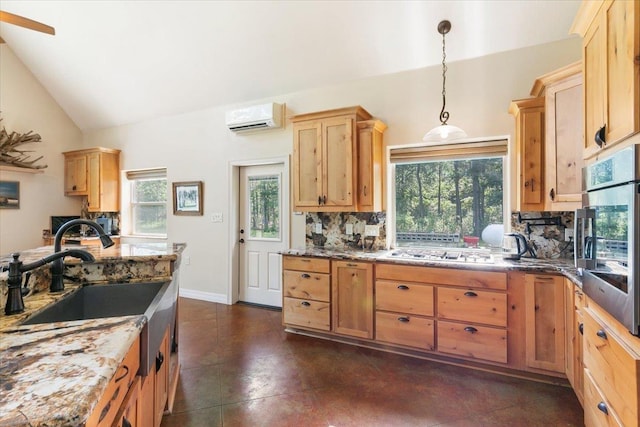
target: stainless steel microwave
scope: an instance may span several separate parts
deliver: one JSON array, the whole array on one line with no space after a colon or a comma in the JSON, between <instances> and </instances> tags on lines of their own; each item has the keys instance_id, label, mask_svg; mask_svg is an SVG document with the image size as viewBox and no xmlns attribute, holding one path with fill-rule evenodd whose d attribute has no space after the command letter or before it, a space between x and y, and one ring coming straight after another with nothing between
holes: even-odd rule
<instances>
[{"instance_id":1,"label":"stainless steel microwave","mask_svg":"<svg viewBox=\"0 0 640 427\"><path fill-rule=\"evenodd\" d=\"M582 274L583 290L589 297L624 325L636 336L640 333L640 153L639 146L631 146L597 162L583 168L583 208L576 211L575 219L574 246L575 265Z\"/></svg>"}]
</instances>

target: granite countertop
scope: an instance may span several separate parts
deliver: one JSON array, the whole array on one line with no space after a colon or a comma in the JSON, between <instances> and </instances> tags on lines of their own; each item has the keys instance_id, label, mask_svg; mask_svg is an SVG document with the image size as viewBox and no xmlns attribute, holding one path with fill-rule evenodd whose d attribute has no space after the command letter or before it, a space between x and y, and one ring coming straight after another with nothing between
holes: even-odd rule
<instances>
[{"instance_id":1,"label":"granite countertop","mask_svg":"<svg viewBox=\"0 0 640 427\"><path fill-rule=\"evenodd\" d=\"M530 272L562 274L576 284L582 287L582 281L572 259L521 258L517 261L503 259L498 255L493 255L494 263L479 263L443 260L413 260L401 258L391 259L387 257L389 250L373 251L345 250L336 250L328 248L306 248L304 249L292 249L280 252L284 255L302 256L374 262L384 262L396 264L478 270L491 271L523 271Z\"/></svg>"},{"instance_id":2,"label":"granite countertop","mask_svg":"<svg viewBox=\"0 0 640 427\"><path fill-rule=\"evenodd\" d=\"M97 246L81 246L95 256L96 262L88 263L71 258L65 259L65 291L58 293L48 293L49 268L45 266L35 270L29 282L31 293L24 298L25 312L6 317L3 308L0 315L0 426L78 426L84 424L132 344L139 335L147 320L143 315L32 325L19 325L29 316L85 284L125 281L129 282L169 280L173 269L170 263L178 263L185 244L146 243L142 244L123 244L104 249ZM20 259L26 263L35 261L54 252L51 245L21 252ZM6 271L0 274L0 289L2 308L6 302ZM11 255L0 257L0 267L11 261ZM62 250L70 248L79 246L64 246Z\"/></svg>"}]
</instances>

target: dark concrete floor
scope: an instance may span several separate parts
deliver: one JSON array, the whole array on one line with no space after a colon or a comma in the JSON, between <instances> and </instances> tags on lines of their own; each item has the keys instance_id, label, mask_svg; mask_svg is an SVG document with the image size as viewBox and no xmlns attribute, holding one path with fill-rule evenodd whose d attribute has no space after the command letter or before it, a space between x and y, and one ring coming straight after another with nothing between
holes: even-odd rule
<instances>
[{"instance_id":1,"label":"dark concrete floor","mask_svg":"<svg viewBox=\"0 0 640 427\"><path fill-rule=\"evenodd\" d=\"M369 426L583 426L582 408L571 389L491 374L287 333L283 331L280 312L243 305L230 306L182 298L180 302L180 356L182 368L173 414L163 417L162 427L309 426L336 427Z\"/></svg>"}]
</instances>

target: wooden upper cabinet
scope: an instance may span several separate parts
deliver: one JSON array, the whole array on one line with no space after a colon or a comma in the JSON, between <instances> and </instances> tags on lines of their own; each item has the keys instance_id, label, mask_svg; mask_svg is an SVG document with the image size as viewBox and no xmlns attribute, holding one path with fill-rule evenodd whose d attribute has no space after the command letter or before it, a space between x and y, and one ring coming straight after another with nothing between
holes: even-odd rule
<instances>
[{"instance_id":1,"label":"wooden upper cabinet","mask_svg":"<svg viewBox=\"0 0 640 427\"><path fill-rule=\"evenodd\" d=\"M512 101L509 111L515 118L516 122L515 130L516 146L515 152L517 168L517 199L515 209L523 211L544 211L544 154L545 134L544 130L545 116L545 101L544 97Z\"/></svg>"},{"instance_id":2,"label":"wooden upper cabinet","mask_svg":"<svg viewBox=\"0 0 640 427\"><path fill-rule=\"evenodd\" d=\"M382 207L382 133L386 126L377 121L368 122L372 116L359 106L341 109L298 115L291 118L294 131L293 164L293 175L294 211L370 211ZM368 123L360 127L359 123Z\"/></svg>"},{"instance_id":3,"label":"wooden upper cabinet","mask_svg":"<svg viewBox=\"0 0 640 427\"><path fill-rule=\"evenodd\" d=\"M99 147L91 149L68 152L63 153L65 157L65 195L72 196L87 196L89 212L119 212L119 190L120 178L119 160L120 150Z\"/></svg>"},{"instance_id":4,"label":"wooden upper cabinet","mask_svg":"<svg viewBox=\"0 0 640 427\"><path fill-rule=\"evenodd\" d=\"M640 131L640 1L614 0L589 1L582 3L570 32L576 33L583 37L583 47L584 99L585 103L584 114L585 137L584 142L584 157L588 158L598 153L600 149L611 146ZM595 135L602 129L601 133L604 144L596 142Z\"/></svg>"},{"instance_id":5,"label":"wooden upper cabinet","mask_svg":"<svg viewBox=\"0 0 640 427\"><path fill-rule=\"evenodd\" d=\"M570 211L581 207L581 181L583 161L583 150L584 136L582 63L579 61L537 78L530 94L536 97L545 96L545 113L544 130L545 134L544 155L544 210L551 211Z\"/></svg>"},{"instance_id":6,"label":"wooden upper cabinet","mask_svg":"<svg viewBox=\"0 0 640 427\"><path fill-rule=\"evenodd\" d=\"M69 196L72 195L87 195L88 187L87 172L88 174L87 157L84 153L80 155L73 155L65 156L65 195Z\"/></svg>"}]
</instances>

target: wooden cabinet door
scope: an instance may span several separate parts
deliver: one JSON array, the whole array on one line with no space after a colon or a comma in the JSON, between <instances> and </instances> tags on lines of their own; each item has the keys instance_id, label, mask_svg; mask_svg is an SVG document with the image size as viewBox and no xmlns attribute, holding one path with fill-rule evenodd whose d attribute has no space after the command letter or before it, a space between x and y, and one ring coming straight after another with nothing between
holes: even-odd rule
<instances>
[{"instance_id":1,"label":"wooden cabinet door","mask_svg":"<svg viewBox=\"0 0 640 427\"><path fill-rule=\"evenodd\" d=\"M114 426L121 427L138 427L142 426L140 390L140 382L141 384L140 376L136 376L134 381L125 397L124 402L116 418Z\"/></svg>"},{"instance_id":2,"label":"wooden cabinet door","mask_svg":"<svg viewBox=\"0 0 640 427\"><path fill-rule=\"evenodd\" d=\"M545 97L545 131L546 135L545 154L546 161L545 168L545 196L547 200L547 210L560 211L571 211L581 207L582 197L582 187L581 183L583 160L584 122L583 109L583 91L581 74L577 74L549 86L546 90Z\"/></svg>"},{"instance_id":3,"label":"wooden cabinet door","mask_svg":"<svg viewBox=\"0 0 640 427\"><path fill-rule=\"evenodd\" d=\"M583 40L584 82L584 111L585 116L584 157L589 158L601 148L596 144L594 137L597 131L603 126L605 126L605 111L606 75L605 62L602 56L604 53L606 32L603 19L598 19L593 23Z\"/></svg>"},{"instance_id":4,"label":"wooden cabinet door","mask_svg":"<svg viewBox=\"0 0 640 427\"><path fill-rule=\"evenodd\" d=\"M515 152L517 168L517 201L515 209L525 211L544 211L544 149L545 137L544 126L545 122L544 97L540 97L525 100L513 101L509 110L516 117L516 148Z\"/></svg>"},{"instance_id":5,"label":"wooden cabinet door","mask_svg":"<svg viewBox=\"0 0 640 427\"><path fill-rule=\"evenodd\" d=\"M97 212L101 210L101 181L100 177L101 169L101 154L96 152L88 155L89 182L88 199L88 210L91 212Z\"/></svg>"},{"instance_id":6,"label":"wooden cabinet door","mask_svg":"<svg viewBox=\"0 0 640 427\"><path fill-rule=\"evenodd\" d=\"M357 123L358 133L357 141L358 165L357 182L356 186L357 190L357 203L358 211L362 212L373 211L381 211L385 209L384 191L384 164L383 139L382 134L387 127L382 122L375 120L370 120Z\"/></svg>"},{"instance_id":7,"label":"wooden cabinet door","mask_svg":"<svg viewBox=\"0 0 640 427\"><path fill-rule=\"evenodd\" d=\"M322 127L319 121L312 122L303 122L294 124L294 147L293 151L294 155L294 180L293 184L294 192L294 210L304 210L309 207L318 207L321 203L320 199L323 195L322 170L323 170Z\"/></svg>"},{"instance_id":8,"label":"wooden cabinet door","mask_svg":"<svg viewBox=\"0 0 640 427\"><path fill-rule=\"evenodd\" d=\"M140 425L143 427L155 427L154 420L155 387L156 372L155 369L151 369L149 373L146 377L141 378L141 385L139 409Z\"/></svg>"},{"instance_id":9,"label":"wooden cabinet door","mask_svg":"<svg viewBox=\"0 0 640 427\"><path fill-rule=\"evenodd\" d=\"M87 171L88 166L87 163L87 156L84 155L65 156L65 195L87 195L88 188Z\"/></svg>"},{"instance_id":10,"label":"wooden cabinet door","mask_svg":"<svg viewBox=\"0 0 640 427\"><path fill-rule=\"evenodd\" d=\"M324 180L323 205L327 207L340 207L351 208L355 207L353 190L354 186L354 152L353 119L342 117L324 120L322 126L324 150L323 155L323 174Z\"/></svg>"},{"instance_id":11,"label":"wooden cabinet door","mask_svg":"<svg viewBox=\"0 0 640 427\"><path fill-rule=\"evenodd\" d=\"M168 326L160 346L159 352L157 356L155 369L156 371L155 386L154 409L154 426L159 427L162 419L167 401L169 384L169 374L170 352L169 339L170 333L170 329Z\"/></svg>"},{"instance_id":12,"label":"wooden cabinet door","mask_svg":"<svg viewBox=\"0 0 640 427\"><path fill-rule=\"evenodd\" d=\"M373 338L373 309L374 305L373 294L373 267L372 263L344 261L334 261L332 265L332 319L333 329L335 333L370 339Z\"/></svg>"},{"instance_id":13,"label":"wooden cabinet door","mask_svg":"<svg viewBox=\"0 0 640 427\"><path fill-rule=\"evenodd\" d=\"M606 26L606 54L603 58L606 62L606 92L607 118L606 140L608 146L627 137L640 130L640 56L640 1L632 1L616 0L605 6L602 11L604 22Z\"/></svg>"},{"instance_id":14,"label":"wooden cabinet door","mask_svg":"<svg viewBox=\"0 0 640 427\"><path fill-rule=\"evenodd\" d=\"M564 373L565 369L565 323L564 282L562 276L525 274L525 311L526 363L529 367Z\"/></svg>"}]
</instances>

